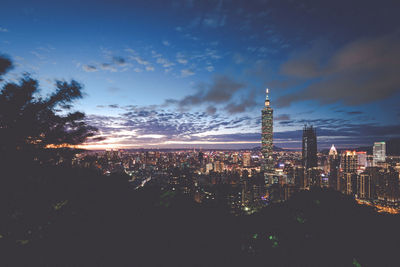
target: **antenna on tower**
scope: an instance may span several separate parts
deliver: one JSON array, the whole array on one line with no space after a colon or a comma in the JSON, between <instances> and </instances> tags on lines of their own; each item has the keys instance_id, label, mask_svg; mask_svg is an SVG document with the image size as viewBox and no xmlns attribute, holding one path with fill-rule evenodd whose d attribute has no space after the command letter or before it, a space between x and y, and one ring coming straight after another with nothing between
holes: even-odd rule
<instances>
[{"instance_id":1,"label":"antenna on tower","mask_svg":"<svg viewBox=\"0 0 400 267\"><path fill-rule=\"evenodd\" d=\"M266 95L265 106L269 106L270 105L269 94L269 88L266 88Z\"/></svg>"}]
</instances>

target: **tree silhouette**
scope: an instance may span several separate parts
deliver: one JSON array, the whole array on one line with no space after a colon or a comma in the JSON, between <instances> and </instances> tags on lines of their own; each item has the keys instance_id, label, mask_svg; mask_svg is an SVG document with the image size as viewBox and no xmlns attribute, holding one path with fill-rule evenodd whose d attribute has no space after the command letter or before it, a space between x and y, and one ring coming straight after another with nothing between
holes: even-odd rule
<instances>
[{"instance_id":1,"label":"tree silhouette","mask_svg":"<svg viewBox=\"0 0 400 267\"><path fill-rule=\"evenodd\" d=\"M35 159L41 161L49 160L49 154L54 156L54 152L67 151L69 147L80 144L96 133L97 129L86 124L84 120L85 116L83 112L71 111L73 102L78 99L82 98L82 85L73 80L69 82L63 81L56 81L56 90L48 96L44 97L39 95L40 90L39 85L37 80L33 79L28 75L24 75L17 83L11 82L3 82L0 88L0 153L15 154L22 155L26 158ZM0 56L0 77L13 67L11 61L3 56Z\"/></svg>"}]
</instances>

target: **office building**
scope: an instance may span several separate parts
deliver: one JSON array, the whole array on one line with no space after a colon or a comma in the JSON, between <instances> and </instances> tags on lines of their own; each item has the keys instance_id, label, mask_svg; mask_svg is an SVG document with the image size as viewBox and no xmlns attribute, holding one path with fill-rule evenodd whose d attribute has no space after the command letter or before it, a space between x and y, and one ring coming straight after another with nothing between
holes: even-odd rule
<instances>
[{"instance_id":1,"label":"office building","mask_svg":"<svg viewBox=\"0 0 400 267\"><path fill-rule=\"evenodd\" d=\"M379 163L382 163L386 161L386 143L384 142L375 142L373 148L373 164L374 166L378 166Z\"/></svg>"}]
</instances>

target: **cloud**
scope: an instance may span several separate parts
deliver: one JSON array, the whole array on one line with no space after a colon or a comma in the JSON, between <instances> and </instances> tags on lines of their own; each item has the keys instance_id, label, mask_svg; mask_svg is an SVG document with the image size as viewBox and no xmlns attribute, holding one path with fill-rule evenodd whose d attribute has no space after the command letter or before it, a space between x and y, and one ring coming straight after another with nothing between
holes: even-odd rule
<instances>
[{"instance_id":1,"label":"cloud","mask_svg":"<svg viewBox=\"0 0 400 267\"><path fill-rule=\"evenodd\" d=\"M203 18L202 24L207 27L213 28L222 27L225 25L226 21L226 15L223 15L214 14L206 16L204 19Z\"/></svg>"},{"instance_id":2,"label":"cloud","mask_svg":"<svg viewBox=\"0 0 400 267\"><path fill-rule=\"evenodd\" d=\"M255 92L251 92L249 95L248 93L246 97L242 97L239 103L232 102L228 104L225 108L225 109L228 113L233 114L244 112L250 109L255 108L253 107L257 105L255 98Z\"/></svg>"},{"instance_id":3,"label":"cloud","mask_svg":"<svg viewBox=\"0 0 400 267\"><path fill-rule=\"evenodd\" d=\"M243 84L235 81L230 78L231 77L219 75L214 77L211 84L201 84L199 85L195 94L189 95L179 100L170 99L165 101L165 105L176 104L181 107L184 107L206 103L217 104L226 103L231 100L233 95L240 89L244 88L246 86Z\"/></svg>"},{"instance_id":4,"label":"cloud","mask_svg":"<svg viewBox=\"0 0 400 267\"><path fill-rule=\"evenodd\" d=\"M175 64L164 58L160 57L158 57L156 61L157 63L162 65L163 67L168 68L174 65L175 65Z\"/></svg>"},{"instance_id":5,"label":"cloud","mask_svg":"<svg viewBox=\"0 0 400 267\"><path fill-rule=\"evenodd\" d=\"M214 71L214 67L212 66L207 66L205 69L210 72L213 72Z\"/></svg>"},{"instance_id":6,"label":"cloud","mask_svg":"<svg viewBox=\"0 0 400 267\"><path fill-rule=\"evenodd\" d=\"M352 110L354 111L349 111L341 109L336 109L338 110L334 110L336 111L334 112L341 113L349 115L359 115L364 114L364 112L355 110L356 111Z\"/></svg>"},{"instance_id":7,"label":"cloud","mask_svg":"<svg viewBox=\"0 0 400 267\"><path fill-rule=\"evenodd\" d=\"M286 121L290 120L290 115L288 114L281 114L281 115L274 117L274 121Z\"/></svg>"},{"instance_id":8,"label":"cloud","mask_svg":"<svg viewBox=\"0 0 400 267\"><path fill-rule=\"evenodd\" d=\"M113 60L114 64L118 65L119 66L125 66L127 63L125 59L121 57L113 57Z\"/></svg>"},{"instance_id":9,"label":"cloud","mask_svg":"<svg viewBox=\"0 0 400 267\"><path fill-rule=\"evenodd\" d=\"M35 55L38 59L43 60L46 58L44 55L36 51L31 51L31 54Z\"/></svg>"},{"instance_id":10,"label":"cloud","mask_svg":"<svg viewBox=\"0 0 400 267\"><path fill-rule=\"evenodd\" d=\"M183 64L187 64L188 62L188 61L183 54L184 53L178 52L176 56L177 60L178 63Z\"/></svg>"},{"instance_id":11,"label":"cloud","mask_svg":"<svg viewBox=\"0 0 400 267\"><path fill-rule=\"evenodd\" d=\"M398 33L377 38L361 39L352 42L335 51L328 56L324 56L324 47L319 47L316 49L305 51L293 57L281 66L281 73L286 76L300 79L309 84L302 90L283 96L277 100L278 107L287 106L294 102L306 100L315 100L322 104L327 104L339 102L349 106L354 106L372 102L388 98L400 90L400 75L397 74L400 67L400 36Z\"/></svg>"},{"instance_id":12,"label":"cloud","mask_svg":"<svg viewBox=\"0 0 400 267\"><path fill-rule=\"evenodd\" d=\"M130 56L130 60L131 59L137 62L138 64L148 66L146 65L150 65L150 62L149 62L145 60L144 60L138 56Z\"/></svg>"},{"instance_id":13,"label":"cloud","mask_svg":"<svg viewBox=\"0 0 400 267\"><path fill-rule=\"evenodd\" d=\"M239 53L235 53L233 56L233 60L236 64L240 64L244 62L245 60L244 56L243 55Z\"/></svg>"},{"instance_id":14,"label":"cloud","mask_svg":"<svg viewBox=\"0 0 400 267\"><path fill-rule=\"evenodd\" d=\"M161 42L164 44L162 45L169 46L170 46L170 42L165 40Z\"/></svg>"},{"instance_id":15,"label":"cloud","mask_svg":"<svg viewBox=\"0 0 400 267\"><path fill-rule=\"evenodd\" d=\"M128 145L135 144L140 146L163 145L165 146L173 143L177 145L184 144L201 143L205 144L215 142L224 144L226 140L224 135L215 134L220 130L227 130L233 131L241 127L248 126L250 118L246 116L233 119L215 114L215 110L211 108L210 113L204 112L184 112L169 110L165 110L160 106L120 106L114 104L110 105L99 105L98 108L119 109L125 111L117 116L110 116L88 115L86 120L88 124L92 125L99 128L101 137L106 138L103 143L116 143L119 145ZM243 143L244 137L239 137L236 139ZM229 141L235 143L235 139L233 138Z\"/></svg>"},{"instance_id":16,"label":"cloud","mask_svg":"<svg viewBox=\"0 0 400 267\"><path fill-rule=\"evenodd\" d=\"M96 72L99 70L93 65L88 65L84 64L86 65L82 65L82 69L86 72Z\"/></svg>"},{"instance_id":17,"label":"cloud","mask_svg":"<svg viewBox=\"0 0 400 267\"><path fill-rule=\"evenodd\" d=\"M123 111L119 116L108 116L88 115L87 120L89 124L99 128L102 137L108 138L105 142L127 145L135 144L139 146L168 146L173 143L178 147L187 144L212 144L215 148L215 144L230 144L230 147L240 144L244 147L250 147L259 146L261 136L258 130L261 122L257 119L244 116L234 118L216 113L216 109L213 105L209 105L206 112L184 112L173 110L166 110L160 106L119 106L115 104L98 106L99 108L118 109ZM373 144L375 140L385 140L400 136L400 124L382 125L373 123L355 124L349 120L330 118L321 119L281 121L279 123L290 122L298 129L286 131L274 132L274 144L278 146L301 148L302 126L306 123L313 124L317 129L318 148L329 148L333 142L337 147L350 147ZM280 119L290 119L287 114L282 114Z\"/></svg>"},{"instance_id":18,"label":"cloud","mask_svg":"<svg viewBox=\"0 0 400 267\"><path fill-rule=\"evenodd\" d=\"M217 110L216 107L212 106L208 106L206 110L207 113L211 115L214 115L215 114Z\"/></svg>"},{"instance_id":19,"label":"cloud","mask_svg":"<svg viewBox=\"0 0 400 267\"><path fill-rule=\"evenodd\" d=\"M188 62L188 60L183 58L179 58L178 57L177 62L183 64L187 64Z\"/></svg>"},{"instance_id":20,"label":"cloud","mask_svg":"<svg viewBox=\"0 0 400 267\"><path fill-rule=\"evenodd\" d=\"M156 69L152 66L147 66L145 67L146 71L153 71Z\"/></svg>"},{"instance_id":21,"label":"cloud","mask_svg":"<svg viewBox=\"0 0 400 267\"><path fill-rule=\"evenodd\" d=\"M101 65L100 63L100 68L103 70L105 70L113 72L117 72L117 70L112 64L108 63L102 63Z\"/></svg>"},{"instance_id":22,"label":"cloud","mask_svg":"<svg viewBox=\"0 0 400 267\"><path fill-rule=\"evenodd\" d=\"M9 30L7 28L1 27L0 28L0 32L9 32Z\"/></svg>"},{"instance_id":23,"label":"cloud","mask_svg":"<svg viewBox=\"0 0 400 267\"><path fill-rule=\"evenodd\" d=\"M196 73L192 70L188 69L182 69L181 71L181 75L182 77L186 77L194 75Z\"/></svg>"}]
</instances>

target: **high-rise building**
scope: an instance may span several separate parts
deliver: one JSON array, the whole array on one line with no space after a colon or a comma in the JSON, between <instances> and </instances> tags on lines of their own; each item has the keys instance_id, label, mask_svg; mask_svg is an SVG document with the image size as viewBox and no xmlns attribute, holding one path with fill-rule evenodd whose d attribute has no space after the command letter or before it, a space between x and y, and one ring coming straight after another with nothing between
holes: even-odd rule
<instances>
[{"instance_id":1,"label":"high-rise building","mask_svg":"<svg viewBox=\"0 0 400 267\"><path fill-rule=\"evenodd\" d=\"M266 96L265 105L262 111L262 147L261 149L264 160L263 158L262 170L266 172L273 172L273 167L274 167L272 154L273 156L273 110L270 105L269 95L269 90L267 87L266 92Z\"/></svg>"},{"instance_id":2,"label":"high-rise building","mask_svg":"<svg viewBox=\"0 0 400 267\"><path fill-rule=\"evenodd\" d=\"M358 159L357 152L355 151L346 151L341 154L340 165L340 180L338 190L346 194L353 195L357 193L357 175L356 177L358 163Z\"/></svg>"},{"instance_id":3,"label":"high-rise building","mask_svg":"<svg viewBox=\"0 0 400 267\"><path fill-rule=\"evenodd\" d=\"M244 153L243 154L243 167L249 167L251 164L251 154L250 152L246 152Z\"/></svg>"},{"instance_id":4,"label":"high-rise building","mask_svg":"<svg viewBox=\"0 0 400 267\"><path fill-rule=\"evenodd\" d=\"M214 164L214 171L217 172L223 172L224 168L224 163L220 161L215 161Z\"/></svg>"},{"instance_id":5,"label":"high-rise building","mask_svg":"<svg viewBox=\"0 0 400 267\"><path fill-rule=\"evenodd\" d=\"M400 204L400 197L399 178L400 178L399 174L396 170L391 167L390 166L387 170L381 169L381 173L380 180L378 183L378 190L377 194L378 200L382 205L397 208Z\"/></svg>"},{"instance_id":6,"label":"high-rise building","mask_svg":"<svg viewBox=\"0 0 400 267\"><path fill-rule=\"evenodd\" d=\"M358 168L361 173L368 165L367 164L367 152L363 151L359 151L358 153L357 151L357 155L358 159L357 158L358 164Z\"/></svg>"},{"instance_id":7,"label":"high-rise building","mask_svg":"<svg viewBox=\"0 0 400 267\"><path fill-rule=\"evenodd\" d=\"M237 154L233 154L232 157L233 164L234 162L236 164L238 161L238 155Z\"/></svg>"},{"instance_id":8,"label":"high-rise building","mask_svg":"<svg viewBox=\"0 0 400 267\"><path fill-rule=\"evenodd\" d=\"M342 192L348 195L352 195L354 196L357 192L357 175L358 174L354 173L347 172L342 174L343 185Z\"/></svg>"},{"instance_id":9,"label":"high-rise building","mask_svg":"<svg viewBox=\"0 0 400 267\"><path fill-rule=\"evenodd\" d=\"M386 160L386 143L384 142L375 142L373 148L373 165L377 167L378 163L385 162Z\"/></svg>"},{"instance_id":10,"label":"high-rise building","mask_svg":"<svg viewBox=\"0 0 400 267\"><path fill-rule=\"evenodd\" d=\"M355 173L357 172L358 160L358 156L356 151L346 151L342 153L341 157L341 161L340 165L341 169L341 172L346 173Z\"/></svg>"},{"instance_id":11,"label":"high-rise building","mask_svg":"<svg viewBox=\"0 0 400 267\"><path fill-rule=\"evenodd\" d=\"M373 198L373 191L372 186L373 186L371 173L363 172L365 173L361 173L357 178L357 197L360 199L364 199L369 200Z\"/></svg>"},{"instance_id":12,"label":"high-rise building","mask_svg":"<svg viewBox=\"0 0 400 267\"><path fill-rule=\"evenodd\" d=\"M213 171L213 164L211 163L207 163L206 166L206 174L208 174L212 169Z\"/></svg>"},{"instance_id":13,"label":"high-rise building","mask_svg":"<svg viewBox=\"0 0 400 267\"><path fill-rule=\"evenodd\" d=\"M333 144L329 152L328 162L329 166L329 187L336 189L338 188L339 166L339 159L337 151L334 145Z\"/></svg>"},{"instance_id":14,"label":"high-rise building","mask_svg":"<svg viewBox=\"0 0 400 267\"><path fill-rule=\"evenodd\" d=\"M307 185L306 181L305 180L304 173L304 168L302 167L296 167L294 171L294 179L296 187L300 189L304 189Z\"/></svg>"},{"instance_id":15,"label":"high-rise building","mask_svg":"<svg viewBox=\"0 0 400 267\"><path fill-rule=\"evenodd\" d=\"M318 165L317 150L317 143L316 130L313 126L307 127L309 126L304 126L303 132L302 143L302 164L304 168L305 173L306 187L320 186L320 176L319 178L320 173L318 169L317 170Z\"/></svg>"},{"instance_id":16,"label":"high-rise building","mask_svg":"<svg viewBox=\"0 0 400 267\"><path fill-rule=\"evenodd\" d=\"M304 126L303 132L302 143L302 157L303 167L304 167L306 171L311 168L317 167L318 166L317 153L317 144L316 129L311 126L310 127Z\"/></svg>"}]
</instances>

